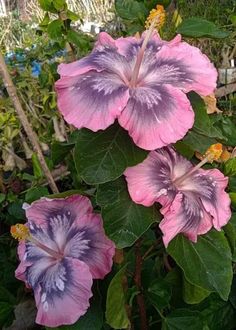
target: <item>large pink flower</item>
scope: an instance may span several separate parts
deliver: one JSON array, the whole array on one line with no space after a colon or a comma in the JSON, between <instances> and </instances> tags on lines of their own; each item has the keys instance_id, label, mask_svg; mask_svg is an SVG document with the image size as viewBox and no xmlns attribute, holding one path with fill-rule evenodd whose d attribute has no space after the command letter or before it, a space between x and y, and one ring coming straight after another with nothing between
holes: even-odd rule
<instances>
[{"instance_id":1,"label":"large pink flower","mask_svg":"<svg viewBox=\"0 0 236 330\"><path fill-rule=\"evenodd\" d=\"M191 105L185 93L193 90L204 96L212 93L216 86L217 72L209 60L199 49L181 41L181 36L179 35L169 42L163 40L154 32L146 47L139 71L138 78L133 87L131 81L138 53L142 44L145 34L139 39L132 37L120 38L114 41L107 33L101 33L93 51L90 55L70 64L61 64L58 71L61 77L55 84L58 97L58 106L66 121L78 128L86 127L94 131L108 128L117 118L121 126L125 128L138 146L148 150L153 150L177 141L182 138L193 125L194 115Z\"/></svg>"},{"instance_id":2,"label":"large pink flower","mask_svg":"<svg viewBox=\"0 0 236 330\"><path fill-rule=\"evenodd\" d=\"M80 316L84 314L89 306L89 299L92 295L91 288L93 279L101 279L111 270L112 264L112 258L114 254L114 244L105 236L100 215L94 213L90 202L88 198L79 195L75 195L64 199L49 199L43 198L26 207L26 215L28 219L27 225L29 228L32 241L21 241L19 245L18 252L21 262L16 271L16 277L21 280L25 281L26 285L34 290L35 298L38 311L36 321L37 323L51 327L55 327L64 324L71 324L77 321ZM55 252L55 256L45 251L45 247L50 249ZM33 240L40 243L36 245ZM41 243L44 248L39 248Z\"/></svg>"},{"instance_id":3,"label":"large pink flower","mask_svg":"<svg viewBox=\"0 0 236 330\"><path fill-rule=\"evenodd\" d=\"M150 152L149 156L140 164L126 169L125 174L128 184L128 188L131 198L137 203L149 206L158 201L162 206L161 212L164 217L160 224L160 228L164 234L163 241L166 246L179 233L183 233L191 240L197 242L197 235L203 234L207 232L213 227L219 230L229 221L231 215L230 204L230 199L225 189L229 180L219 170L215 169L207 170L200 169L190 172L193 168L192 164L177 153L171 148L165 148Z\"/></svg>"}]
</instances>

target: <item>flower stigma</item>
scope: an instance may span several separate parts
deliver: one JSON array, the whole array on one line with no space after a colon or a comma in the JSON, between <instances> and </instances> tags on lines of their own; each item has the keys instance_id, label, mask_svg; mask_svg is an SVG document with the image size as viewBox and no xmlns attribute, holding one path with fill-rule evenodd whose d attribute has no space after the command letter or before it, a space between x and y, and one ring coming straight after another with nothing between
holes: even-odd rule
<instances>
[{"instance_id":1,"label":"flower stigma","mask_svg":"<svg viewBox=\"0 0 236 330\"><path fill-rule=\"evenodd\" d=\"M54 258L57 259L61 260L63 258L63 254L59 252L55 251L47 246L43 244L34 238L30 233L29 229L26 225L22 224L18 224L11 226L10 232L13 238L20 240L18 241L25 240L26 240L32 243L47 253Z\"/></svg>"}]
</instances>

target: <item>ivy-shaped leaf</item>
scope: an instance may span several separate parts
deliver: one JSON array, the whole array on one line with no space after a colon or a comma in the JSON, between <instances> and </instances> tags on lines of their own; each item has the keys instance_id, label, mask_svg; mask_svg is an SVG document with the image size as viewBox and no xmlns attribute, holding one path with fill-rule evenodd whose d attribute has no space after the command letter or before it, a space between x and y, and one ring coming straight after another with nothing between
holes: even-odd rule
<instances>
[{"instance_id":1,"label":"ivy-shaped leaf","mask_svg":"<svg viewBox=\"0 0 236 330\"><path fill-rule=\"evenodd\" d=\"M78 132L74 158L78 174L87 184L99 184L114 180L122 175L124 171L128 166L132 166L143 161L147 155L147 151L138 148L133 142L126 131L124 130L116 124L103 131L99 131L95 133L87 129L82 129Z\"/></svg>"},{"instance_id":2,"label":"ivy-shaped leaf","mask_svg":"<svg viewBox=\"0 0 236 330\"><path fill-rule=\"evenodd\" d=\"M101 185L98 187L97 196L97 202L102 208L102 215L104 222L104 226L106 233L116 244L117 248L122 248L130 246L149 228L151 224L155 222L159 219L159 215L155 207L155 206L148 208L137 204L132 201L128 193L125 181L123 178L119 178L118 180Z\"/></svg>"},{"instance_id":3,"label":"ivy-shaped leaf","mask_svg":"<svg viewBox=\"0 0 236 330\"><path fill-rule=\"evenodd\" d=\"M203 329L203 323L201 314L197 311L193 311L186 309L176 309L171 313L167 316L164 322L163 330L190 330L188 329L194 330L198 330Z\"/></svg>"},{"instance_id":4,"label":"ivy-shaped leaf","mask_svg":"<svg viewBox=\"0 0 236 330\"><path fill-rule=\"evenodd\" d=\"M223 232L218 232L213 230L206 235L199 236L196 244L192 242L182 235L179 235L174 239L170 243L167 250L172 257L183 271L186 278L190 283L206 290L218 293L222 299L227 300L229 295L233 275L232 268L232 259L231 250Z\"/></svg>"}]
</instances>

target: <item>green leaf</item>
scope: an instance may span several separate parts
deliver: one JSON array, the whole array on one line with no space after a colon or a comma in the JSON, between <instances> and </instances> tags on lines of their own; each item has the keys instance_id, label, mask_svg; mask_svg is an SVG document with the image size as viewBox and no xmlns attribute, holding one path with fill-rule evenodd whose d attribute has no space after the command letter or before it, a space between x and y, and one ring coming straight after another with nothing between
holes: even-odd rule
<instances>
[{"instance_id":1,"label":"green leaf","mask_svg":"<svg viewBox=\"0 0 236 330\"><path fill-rule=\"evenodd\" d=\"M118 180L100 185L97 192L97 202L102 208L102 215L104 222L104 226L106 233L116 244L117 248L122 248L130 246L149 228L151 224L159 220L159 215L154 206L148 208L137 204L132 201L127 190L126 184L123 178L119 178Z\"/></svg>"},{"instance_id":2,"label":"green leaf","mask_svg":"<svg viewBox=\"0 0 236 330\"><path fill-rule=\"evenodd\" d=\"M236 14L232 14L231 16L230 14L230 19L233 25L236 26Z\"/></svg>"},{"instance_id":3,"label":"green leaf","mask_svg":"<svg viewBox=\"0 0 236 330\"><path fill-rule=\"evenodd\" d=\"M217 139L224 139L224 137L219 130L215 128L213 124L210 120L207 114L205 104L201 97L197 93L192 92L187 94L195 113L195 120L193 128L189 131L182 141L183 143L194 151L199 151L197 152L204 153L209 147L209 146L217 142Z\"/></svg>"},{"instance_id":4,"label":"green leaf","mask_svg":"<svg viewBox=\"0 0 236 330\"><path fill-rule=\"evenodd\" d=\"M172 312L172 313L168 314L164 322L163 330L190 330L188 329L195 330L199 330L203 329L203 323L201 314L197 311L193 311L186 309L177 309Z\"/></svg>"},{"instance_id":5,"label":"green leaf","mask_svg":"<svg viewBox=\"0 0 236 330\"><path fill-rule=\"evenodd\" d=\"M235 263L236 261L236 213L233 213L230 220L224 228L223 228L227 239L228 239L229 244L231 248L232 254L232 259Z\"/></svg>"},{"instance_id":6,"label":"green leaf","mask_svg":"<svg viewBox=\"0 0 236 330\"><path fill-rule=\"evenodd\" d=\"M10 304L15 305L16 303L16 297L9 292L6 288L1 285L0 288L0 301L3 302L8 302Z\"/></svg>"},{"instance_id":7,"label":"green leaf","mask_svg":"<svg viewBox=\"0 0 236 330\"><path fill-rule=\"evenodd\" d=\"M55 142L52 144L51 151L51 158L53 162L54 165L56 165L63 161L73 148L75 145L75 143L63 142Z\"/></svg>"},{"instance_id":8,"label":"green leaf","mask_svg":"<svg viewBox=\"0 0 236 330\"><path fill-rule=\"evenodd\" d=\"M210 296L203 301L198 305L194 306L197 310L201 312L204 323L207 324L209 330L220 330L224 329L231 330L235 329L236 319L236 315L235 311L233 307L229 301L226 302L219 298L219 296L215 294L211 294Z\"/></svg>"},{"instance_id":9,"label":"green leaf","mask_svg":"<svg viewBox=\"0 0 236 330\"><path fill-rule=\"evenodd\" d=\"M69 30L67 34L67 40L72 43L76 46L82 49L84 48L88 48L89 46L89 39L81 33L79 33L73 30Z\"/></svg>"},{"instance_id":10,"label":"green leaf","mask_svg":"<svg viewBox=\"0 0 236 330\"><path fill-rule=\"evenodd\" d=\"M56 10L57 9L59 11L63 10L65 8L66 2L65 0L53 0L53 4Z\"/></svg>"},{"instance_id":11,"label":"green leaf","mask_svg":"<svg viewBox=\"0 0 236 330\"><path fill-rule=\"evenodd\" d=\"M40 25L39 23L40 27L44 27L48 25L50 21L50 18L48 13L49 12L45 13L44 17L40 23Z\"/></svg>"},{"instance_id":12,"label":"green leaf","mask_svg":"<svg viewBox=\"0 0 236 330\"><path fill-rule=\"evenodd\" d=\"M149 11L143 3L143 2L139 1L129 0L116 0L115 3L115 7L117 15L121 17L126 26L125 29L127 34L133 35L134 33L143 31L146 18L148 15Z\"/></svg>"},{"instance_id":13,"label":"green leaf","mask_svg":"<svg viewBox=\"0 0 236 330\"><path fill-rule=\"evenodd\" d=\"M230 303L231 303L235 310L236 308L236 276L235 274L233 280L232 284L231 291L229 298Z\"/></svg>"},{"instance_id":14,"label":"green leaf","mask_svg":"<svg viewBox=\"0 0 236 330\"><path fill-rule=\"evenodd\" d=\"M148 289L147 296L150 301L154 307L158 310L162 309L168 306L170 301L171 295L171 288L170 286L165 280L161 279L157 279L153 282L152 282Z\"/></svg>"},{"instance_id":15,"label":"green leaf","mask_svg":"<svg viewBox=\"0 0 236 330\"><path fill-rule=\"evenodd\" d=\"M177 29L177 33L179 33L184 36L188 37L197 38L205 37L212 38L225 38L229 36L229 32L224 31L219 28L213 23L204 19L196 17L192 17L184 20L183 21L178 27Z\"/></svg>"},{"instance_id":16,"label":"green leaf","mask_svg":"<svg viewBox=\"0 0 236 330\"><path fill-rule=\"evenodd\" d=\"M67 10L66 15L67 13L67 18L71 20L72 21L76 21L80 19L80 16L77 14L69 10Z\"/></svg>"},{"instance_id":17,"label":"green leaf","mask_svg":"<svg viewBox=\"0 0 236 330\"><path fill-rule=\"evenodd\" d=\"M106 304L106 312L105 314L107 323L114 329L126 329L129 327L130 323L126 310L125 305L125 297L122 284L123 279L125 272L126 266L124 266L112 279L108 288Z\"/></svg>"},{"instance_id":18,"label":"green leaf","mask_svg":"<svg viewBox=\"0 0 236 330\"><path fill-rule=\"evenodd\" d=\"M56 13L57 11L53 5L53 0L39 0L39 2L40 6L43 10L48 11L52 13Z\"/></svg>"},{"instance_id":19,"label":"green leaf","mask_svg":"<svg viewBox=\"0 0 236 330\"><path fill-rule=\"evenodd\" d=\"M10 325L14 318L14 306L16 303L16 299L6 288L1 285L0 288L0 326L6 325Z\"/></svg>"},{"instance_id":20,"label":"green leaf","mask_svg":"<svg viewBox=\"0 0 236 330\"><path fill-rule=\"evenodd\" d=\"M4 201L6 197L6 195L2 193L0 193L0 205L3 201L4 203Z\"/></svg>"},{"instance_id":21,"label":"green leaf","mask_svg":"<svg viewBox=\"0 0 236 330\"><path fill-rule=\"evenodd\" d=\"M185 158L190 159L192 158L194 154L194 150L188 145L186 144L182 141L178 141L174 146L177 152L184 156Z\"/></svg>"},{"instance_id":22,"label":"green leaf","mask_svg":"<svg viewBox=\"0 0 236 330\"><path fill-rule=\"evenodd\" d=\"M37 156L34 152L32 155L32 163L33 167L34 177L38 179L43 177L43 173Z\"/></svg>"},{"instance_id":23,"label":"green leaf","mask_svg":"<svg viewBox=\"0 0 236 330\"><path fill-rule=\"evenodd\" d=\"M14 307L10 304L6 302L1 302L0 300L0 326L4 326L4 325L10 318L13 319L13 317Z\"/></svg>"},{"instance_id":24,"label":"green leaf","mask_svg":"<svg viewBox=\"0 0 236 330\"><path fill-rule=\"evenodd\" d=\"M231 202L234 208L235 206L236 208L236 192L230 192L229 194L231 201Z\"/></svg>"},{"instance_id":25,"label":"green leaf","mask_svg":"<svg viewBox=\"0 0 236 330\"><path fill-rule=\"evenodd\" d=\"M183 271L186 279L192 284L202 288L206 290L216 292L220 295L222 299L227 300L230 290L232 279L232 261L231 250L223 232L218 232L213 230L206 235L199 236L197 244L192 242L182 235L179 235L171 241L168 247L168 252Z\"/></svg>"},{"instance_id":26,"label":"green leaf","mask_svg":"<svg viewBox=\"0 0 236 330\"><path fill-rule=\"evenodd\" d=\"M36 200L40 198L41 197L47 196L49 193L47 188L45 187L34 187L27 191L25 198L26 202L31 203Z\"/></svg>"},{"instance_id":27,"label":"green leaf","mask_svg":"<svg viewBox=\"0 0 236 330\"><path fill-rule=\"evenodd\" d=\"M187 281L185 277L183 275L183 297L184 301L188 304L197 304L204 300L205 298L209 296L211 292L208 291L200 287L194 285Z\"/></svg>"},{"instance_id":28,"label":"green leaf","mask_svg":"<svg viewBox=\"0 0 236 330\"><path fill-rule=\"evenodd\" d=\"M223 170L225 175L228 176L236 176L236 157L231 159L230 159L224 163Z\"/></svg>"},{"instance_id":29,"label":"green leaf","mask_svg":"<svg viewBox=\"0 0 236 330\"><path fill-rule=\"evenodd\" d=\"M22 206L23 202L19 201L17 201L15 202L10 204L7 210L8 210L8 212L11 216L11 225L17 223L15 222L19 222L15 220L21 220L21 221L25 219L25 212L22 208Z\"/></svg>"},{"instance_id":30,"label":"green leaf","mask_svg":"<svg viewBox=\"0 0 236 330\"><path fill-rule=\"evenodd\" d=\"M121 176L124 171L128 166L132 166L143 161L147 154L147 152L137 147L132 141L127 132L115 124L104 131L100 131L95 133L87 129L81 129L79 132L75 149L75 162L78 174L87 184L99 184L111 181Z\"/></svg>"},{"instance_id":31,"label":"green leaf","mask_svg":"<svg viewBox=\"0 0 236 330\"><path fill-rule=\"evenodd\" d=\"M48 34L51 39L58 39L62 38L63 32L63 22L61 20L57 19L55 20L54 20L48 25L47 30Z\"/></svg>"},{"instance_id":32,"label":"green leaf","mask_svg":"<svg viewBox=\"0 0 236 330\"><path fill-rule=\"evenodd\" d=\"M148 15L148 11L147 9L142 2L137 1L133 0L116 0L115 3L115 8L118 15L122 18L126 20L135 20L138 18L140 18L144 23L147 15Z\"/></svg>"},{"instance_id":33,"label":"green leaf","mask_svg":"<svg viewBox=\"0 0 236 330\"><path fill-rule=\"evenodd\" d=\"M236 193L236 177L229 177L229 181L228 188L229 191L235 191Z\"/></svg>"},{"instance_id":34,"label":"green leaf","mask_svg":"<svg viewBox=\"0 0 236 330\"><path fill-rule=\"evenodd\" d=\"M230 146L234 147L236 144L236 126L233 120L229 117L224 116L220 114L216 114L218 115L211 115L210 117L214 124L214 126L220 130L225 139L227 139L227 145Z\"/></svg>"}]
</instances>

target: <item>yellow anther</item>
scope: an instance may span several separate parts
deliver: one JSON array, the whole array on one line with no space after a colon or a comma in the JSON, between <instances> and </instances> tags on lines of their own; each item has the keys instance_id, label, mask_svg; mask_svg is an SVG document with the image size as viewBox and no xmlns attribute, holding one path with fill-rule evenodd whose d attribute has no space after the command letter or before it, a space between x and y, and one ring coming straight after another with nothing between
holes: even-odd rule
<instances>
[{"instance_id":1,"label":"yellow anther","mask_svg":"<svg viewBox=\"0 0 236 330\"><path fill-rule=\"evenodd\" d=\"M209 162L213 162L214 160L218 160L221 156L223 151L223 147L221 143L218 143L211 145L207 150L204 156L205 158L206 156Z\"/></svg>"},{"instance_id":2,"label":"yellow anther","mask_svg":"<svg viewBox=\"0 0 236 330\"><path fill-rule=\"evenodd\" d=\"M13 238L20 240L24 240L30 237L30 235L29 230L27 226L23 224L17 224L13 226L12 225L10 231Z\"/></svg>"},{"instance_id":3,"label":"yellow anther","mask_svg":"<svg viewBox=\"0 0 236 330\"><path fill-rule=\"evenodd\" d=\"M223 151L219 159L218 158L218 162L223 163L225 162L231 158L231 154L224 146Z\"/></svg>"},{"instance_id":4,"label":"yellow anther","mask_svg":"<svg viewBox=\"0 0 236 330\"><path fill-rule=\"evenodd\" d=\"M156 9L152 9L149 14L145 23L145 28L148 29L155 19L155 25L154 25L157 30L159 30L164 24L166 16L164 8L162 5L158 5L157 4Z\"/></svg>"}]
</instances>

